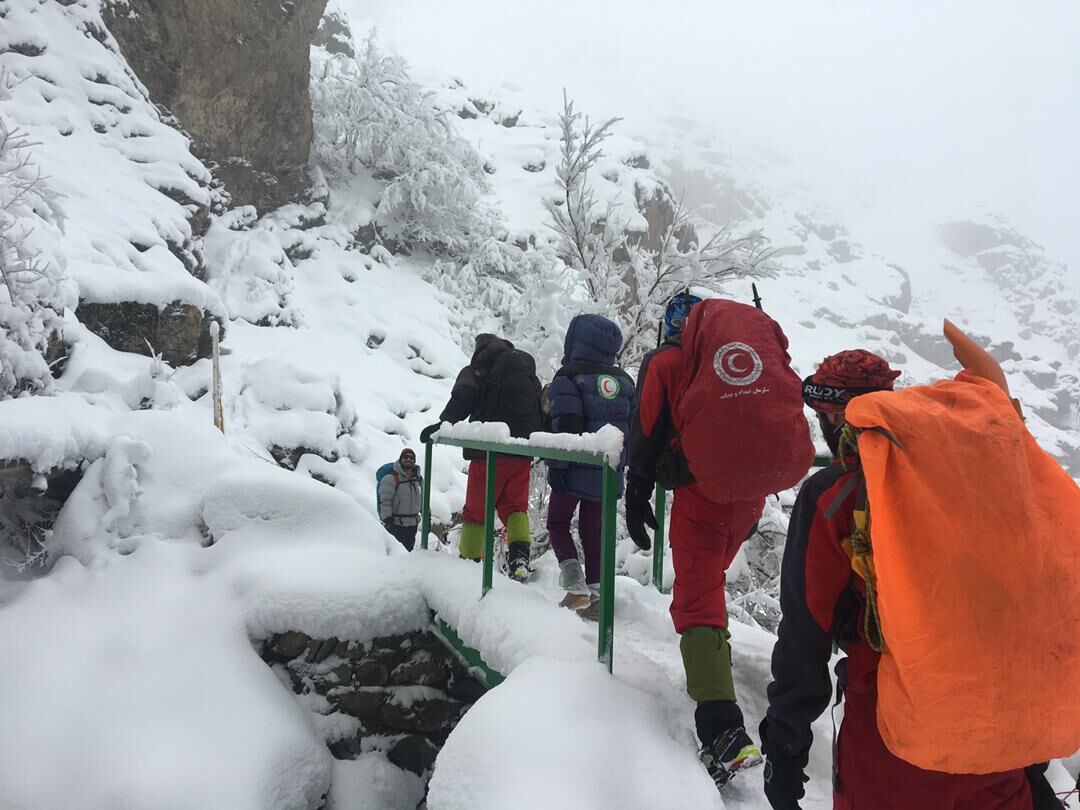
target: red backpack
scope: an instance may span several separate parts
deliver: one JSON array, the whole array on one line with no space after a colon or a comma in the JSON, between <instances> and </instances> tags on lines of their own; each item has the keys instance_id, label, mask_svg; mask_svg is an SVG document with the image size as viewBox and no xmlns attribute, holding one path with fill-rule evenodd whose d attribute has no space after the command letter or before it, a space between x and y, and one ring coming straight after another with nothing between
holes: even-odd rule
<instances>
[{"instance_id":1,"label":"red backpack","mask_svg":"<svg viewBox=\"0 0 1080 810\"><path fill-rule=\"evenodd\" d=\"M712 299L693 306L681 339L685 358L685 379L673 402L673 419L683 453L696 483L717 503L757 499L795 486L813 464L815 452L803 406L801 381L791 367L787 339L779 325L761 310L729 300Z\"/></svg>"}]
</instances>

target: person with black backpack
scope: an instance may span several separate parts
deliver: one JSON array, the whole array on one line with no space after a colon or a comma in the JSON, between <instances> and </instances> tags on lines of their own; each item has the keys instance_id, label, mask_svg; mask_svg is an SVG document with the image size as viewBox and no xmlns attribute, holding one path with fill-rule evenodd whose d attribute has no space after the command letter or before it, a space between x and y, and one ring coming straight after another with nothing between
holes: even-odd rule
<instances>
[{"instance_id":1,"label":"person with black backpack","mask_svg":"<svg viewBox=\"0 0 1080 810\"><path fill-rule=\"evenodd\" d=\"M439 417L440 421L425 428L419 437L426 444L444 422L499 422L507 424L513 437L525 438L543 427L540 397L541 391L534 358L508 341L487 333L477 335L471 363L458 373L449 401ZM531 542L528 514L530 479L532 459L520 456L499 456L496 466L496 510L507 531L509 576L519 581L527 579L531 572L529 566ZM464 450L464 455L470 462L459 549L460 557L479 561L483 553L486 465L483 451Z\"/></svg>"},{"instance_id":2,"label":"person with black backpack","mask_svg":"<svg viewBox=\"0 0 1080 810\"><path fill-rule=\"evenodd\" d=\"M622 342L622 335L616 323L599 315L578 315L570 322L565 339L563 363L547 390L550 432L578 434L596 431L606 425L614 425L624 433L628 432L635 387L632 379L614 363ZM560 565L560 586L567 592L560 606L575 610L583 618L596 621L599 613L602 471L599 466L548 460L550 495L547 524L551 546ZM571 533L571 523L576 510L578 517L578 530L585 562L583 571ZM618 488L621 498L623 486L622 468L626 460L625 446L619 466Z\"/></svg>"},{"instance_id":3,"label":"person with black backpack","mask_svg":"<svg viewBox=\"0 0 1080 810\"><path fill-rule=\"evenodd\" d=\"M763 762L762 754L747 732L735 692L725 593L726 570L762 515L766 495L794 487L810 467L815 454L803 408L800 380L791 368L786 339L778 324L759 309L729 300L703 300L682 292L670 301L665 318L665 344L644 359L638 376L637 397L629 438L629 466L625 499L627 531L638 546L646 550L652 547L647 527L658 528L650 501L656 484L675 491L669 534L675 578L670 612L680 643L689 696L696 702L695 725L701 744L700 759L719 788L741 770Z\"/></svg>"}]
</instances>

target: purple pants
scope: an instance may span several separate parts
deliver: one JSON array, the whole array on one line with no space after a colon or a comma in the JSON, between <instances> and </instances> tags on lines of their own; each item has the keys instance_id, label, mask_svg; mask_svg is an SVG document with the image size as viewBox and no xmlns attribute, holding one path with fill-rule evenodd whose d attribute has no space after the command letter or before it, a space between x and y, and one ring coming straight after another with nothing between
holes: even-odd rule
<instances>
[{"instance_id":1,"label":"purple pants","mask_svg":"<svg viewBox=\"0 0 1080 810\"><path fill-rule=\"evenodd\" d=\"M587 584L598 584L600 580L600 552L602 505L601 501L584 500L574 495L552 491L550 499L547 520L550 544L559 562L577 559L577 552L571 533L571 523L575 510L580 505L578 516L579 535L583 552L586 580Z\"/></svg>"}]
</instances>

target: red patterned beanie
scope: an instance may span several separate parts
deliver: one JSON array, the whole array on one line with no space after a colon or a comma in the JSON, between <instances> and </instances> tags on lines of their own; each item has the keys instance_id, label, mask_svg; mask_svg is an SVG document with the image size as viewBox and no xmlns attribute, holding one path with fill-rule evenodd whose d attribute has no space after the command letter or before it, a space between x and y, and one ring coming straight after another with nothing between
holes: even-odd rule
<instances>
[{"instance_id":1,"label":"red patterned beanie","mask_svg":"<svg viewBox=\"0 0 1080 810\"><path fill-rule=\"evenodd\" d=\"M832 412L843 412L848 402L856 396L876 391L893 390L895 380L902 372L891 368L885 359L865 350L858 349L843 351L825 358L815 372L803 381L803 399L808 406L817 411Z\"/></svg>"}]
</instances>

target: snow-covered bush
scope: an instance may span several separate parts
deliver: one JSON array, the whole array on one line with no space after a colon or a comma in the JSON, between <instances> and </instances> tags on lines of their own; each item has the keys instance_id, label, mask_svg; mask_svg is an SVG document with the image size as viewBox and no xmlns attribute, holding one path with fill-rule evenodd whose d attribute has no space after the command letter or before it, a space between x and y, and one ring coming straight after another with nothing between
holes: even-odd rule
<instances>
[{"instance_id":1,"label":"snow-covered bush","mask_svg":"<svg viewBox=\"0 0 1080 810\"><path fill-rule=\"evenodd\" d=\"M231 210L222 216L213 218L204 241L205 254L208 260L208 283L221 296L231 319L240 318L256 325L295 327L304 321L294 301L293 288L294 263L289 257L287 247L304 236L289 220L289 211L300 206L286 206L259 220L254 207L246 206Z\"/></svg>"},{"instance_id":2,"label":"snow-covered bush","mask_svg":"<svg viewBox=\"0 0 1080 810\"><path fill-rule=\"evenodd\" d=\"M421 243L441 251L460 256L468 250L474 240L490 233L497 218L482 198L488 189L480 156L468 142L458 136L448 113L437 108L432 94L413 81L403 58L381 52L374 34L365 41L357 58L341 54L317 56L312 89L315 124L314 157L333 174L355 173L362 166L386 185L376 213L377 224L393 237Z\"/></svg>"},{"instance_id":3,"label":"snow-covered bush","mask_svg":"<svg viewBox=\"0 0 1080 810\"><path fill-rule=\"evenodd\" d=\"M63 277L62 258L55 246L64 219L57 195L53 193L32 158L30 138L0 112L0 400L28 391L35 392L50 388L51 378L44 354L51 336L58 332L63 308L74 304L71 287ZM8 96L8 82L0 74L0 102Z\"/></svg>"}]
</instances>

